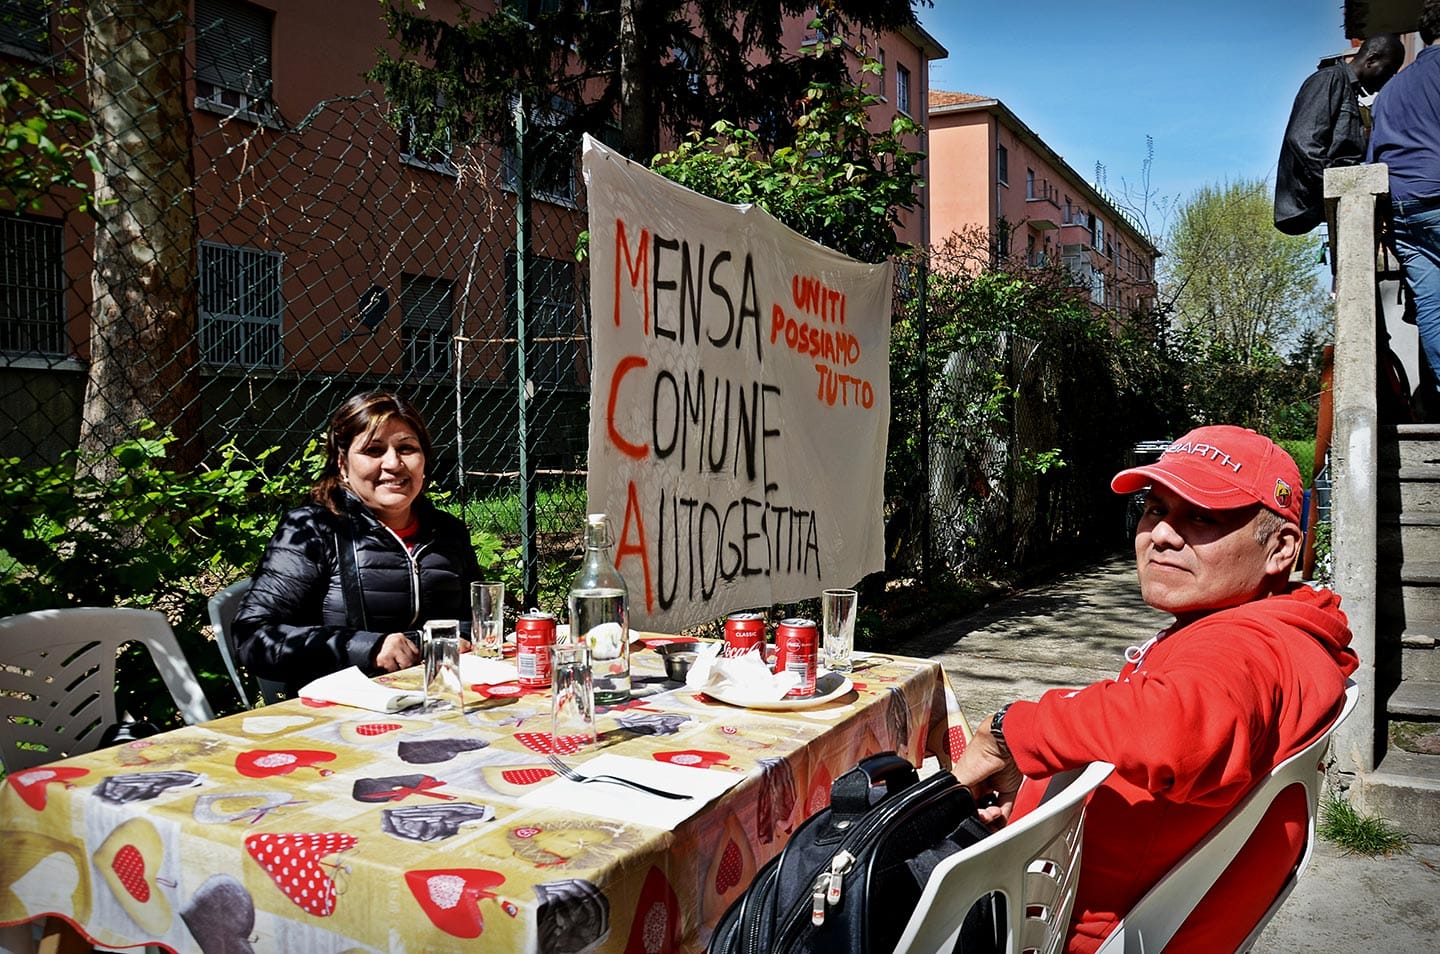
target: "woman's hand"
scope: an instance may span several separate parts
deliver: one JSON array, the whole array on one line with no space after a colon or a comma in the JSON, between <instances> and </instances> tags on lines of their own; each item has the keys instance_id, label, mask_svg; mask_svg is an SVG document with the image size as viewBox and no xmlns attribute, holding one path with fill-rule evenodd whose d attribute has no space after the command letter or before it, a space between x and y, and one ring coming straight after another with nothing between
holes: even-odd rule
<instances>
[{"instance_id":1,"label":"woman's hand","mask_svg":"<svg viewBox=\"0 0 1440 954\"><path fill-rule=\"evenodd\" d=\"M386 636L376 656L376 666L387 672L393 672L419 664L422 656L418 647L404 632L395 632Z\"/></svg>"}]
</instances>

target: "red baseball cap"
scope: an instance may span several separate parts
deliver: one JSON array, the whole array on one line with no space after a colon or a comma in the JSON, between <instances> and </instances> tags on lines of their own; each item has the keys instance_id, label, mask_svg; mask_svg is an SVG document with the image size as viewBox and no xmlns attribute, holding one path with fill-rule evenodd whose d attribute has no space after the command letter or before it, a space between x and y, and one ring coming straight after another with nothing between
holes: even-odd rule
<instances>
[{"instance_id":1,"label":"red baseball cap","mask_svg":"<svg viewBox=\"0 0 1440 954\"><path fill-rule=\"evenodd\" d=\"M1121 471L1111 480L1112 491L1123 494L1132 493L1158 482L1193 504L1210 509L1233 509L1257 503L1298 524L1301 518L1302 486L1298 467L1289 454L1270 439L1250 429L1229 425L1214 425L1194 429L1168 447L1157 462Z\"/></svg>"}]
</instances>

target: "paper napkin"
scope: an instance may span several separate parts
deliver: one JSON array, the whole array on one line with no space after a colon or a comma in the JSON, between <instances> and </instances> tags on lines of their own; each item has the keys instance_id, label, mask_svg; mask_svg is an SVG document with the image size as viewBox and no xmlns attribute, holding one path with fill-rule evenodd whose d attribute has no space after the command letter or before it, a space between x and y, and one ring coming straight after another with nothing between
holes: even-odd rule
<instances>
[{"instance_id":1,"label":"paper napkin","mask_svg":"<svg viewBox=\"0 0 1440 954\"><path fill-rule=\"evenodd\" d=\"M743 773L678 765L667 762L602 753L586 761L575 759L566 760L580 774L590 776L605 774L617 776L665 790L693 796L688 800L669 799L649 794L624 785L595 782L585 783L573 782L559 775L536 786L518 799L527 806L555 808L658 828L672 830L743 779Z\"/></svg>"},{"instance_id":2,"label":"paper napkin","mask_svg":"<svg viewBox=\"0 0 1440 954\"><path fill-rule=\"evenodd\" d=\"M493 685L516 681L519 677L515 663L499 659L480 657L470 653L463 653L459 656L461 681L466 687L474 685Z\"/></svg>"},{"instance_id":3,"label":"paper napkin","mask_svg":"<svg viewBox=\"0 0 1440 954\"><path fill-rule=\"evenodd\" d=\"M713 695L747 699L763 702L774 702L783 698L790 689L799 684L799 674L792 672L773 673L758 651L753 650L737 657L722 656L724 643L701 644L697 650L697 657L687 675L686 683L687 687Z\"/></svg>"},{"instance_id":4,"label":"paper napkin","mask_svg":"<svg viewBox=\"0 0 1440 954\"><path fill-rule=\"evenodd\" d=\"M424 703L425 699L423 692L392 689L372 681L357 667L353 666L314 680L300 690L300 697L383 712L394 712Z\"/></svg>"}]
</instances>

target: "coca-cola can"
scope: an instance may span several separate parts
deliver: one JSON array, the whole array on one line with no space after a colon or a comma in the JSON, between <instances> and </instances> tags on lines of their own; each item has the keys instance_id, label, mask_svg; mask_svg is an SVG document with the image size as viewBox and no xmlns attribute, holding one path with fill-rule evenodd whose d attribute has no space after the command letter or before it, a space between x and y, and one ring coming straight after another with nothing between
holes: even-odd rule
<instances>
[{"instance_id":1,"label":"coca-cola can","mask_svg":"<svg viewBox=\"0 0 1440 954\"><path fill-rule=\"evenodd\" d=\"M519 675L518 682L522 687L548 687L551 681L549 649L556 643L556 618L551 614L534 609L518 617L516 621L516 665Z\"/></svg>"},{"instance_id":2,"label":"coca-cola can","mask_svg":"<svg viewBox=\"0 0 1440 954\"><path fill-rule=\"evenodd\" d=\"M796 673L801 681L785 695L788 697L808 697L814 695L818 670L818 628L813 620L801 618L788 618L781 621L776 628L776 639L777 655L776 672L788 671Z\"/></svg>"},{"instance_id":3,"label":"coca-cola can","mask_svg":"<svg viewBox=\"0 0 1440 954\"><path fill-rule=\"evenodd\" d=\"M722 654L727 657L739 657L757 647L763 659L766 639L766 623L764 614L752 612L738 612L730 614L726 619L724 630L725 647Z\"/></svg>"}]
</instances>

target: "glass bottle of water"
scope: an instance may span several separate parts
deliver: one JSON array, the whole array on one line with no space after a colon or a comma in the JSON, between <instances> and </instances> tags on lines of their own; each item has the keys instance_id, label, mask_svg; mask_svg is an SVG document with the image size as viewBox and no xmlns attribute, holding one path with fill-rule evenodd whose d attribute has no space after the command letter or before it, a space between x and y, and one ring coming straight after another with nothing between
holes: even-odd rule
<instances>
[{"instance_id":1,"label":"glass bottle of water","mask_svg":"<svg viewBox=\"0 0 1440 954\"><path fill-rule=\"evenodd\" d=\"M603 514L589 514L586 522L584 559L569 592L568 607L572 638L586 643L591 650L594 697L597 704L612 705L628 701L630 693L629 627L626 584L611 558L609 549L613 542L607 517Z\"/></svg>"}]
</instances>

